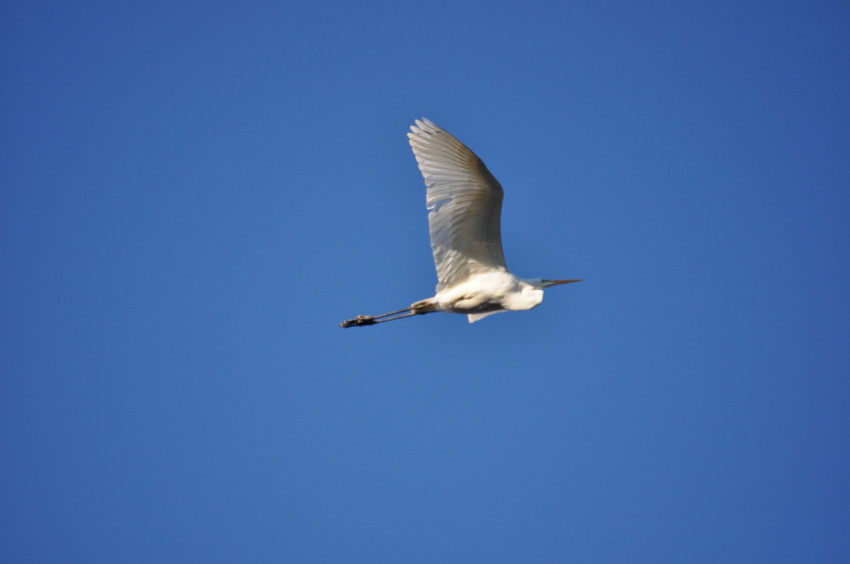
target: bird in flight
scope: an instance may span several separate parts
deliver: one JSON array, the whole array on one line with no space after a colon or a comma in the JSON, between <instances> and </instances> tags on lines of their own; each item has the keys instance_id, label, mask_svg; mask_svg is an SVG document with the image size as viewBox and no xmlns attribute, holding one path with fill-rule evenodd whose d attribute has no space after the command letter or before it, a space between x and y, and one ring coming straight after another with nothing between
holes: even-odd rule
<instances>
[{"instance_id":1,"label":"bird in flight","mask_svg":"<svg viewBox=\"0 0 850 564\"><path fill-rule=\"evenodd\" d=\"M539 305L543 299L543 289L552 286L581 281L581 279L521 279L507 269L501 242L500 219L504 190L479 157L456 138L428 119L415 120L408 137L427 188L427 202L431 243L438 279L435 296L413 303L410 307L379 315L361 315L340 323L341 327L366 326L433 312L466 313L470 324L498 312L529 310Z\"/></svg>"}]
</instances>

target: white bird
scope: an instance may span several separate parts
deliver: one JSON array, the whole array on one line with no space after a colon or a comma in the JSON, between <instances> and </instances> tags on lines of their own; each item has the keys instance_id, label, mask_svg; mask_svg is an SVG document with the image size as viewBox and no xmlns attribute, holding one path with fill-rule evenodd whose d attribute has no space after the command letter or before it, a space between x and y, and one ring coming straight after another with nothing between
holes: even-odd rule
<instances>
[{"instance_id":1,"label":"white bird","mask_svg":"<svg viewBox=\"0 0 850 564\"><path fill-rule=\"evenodd\" d=\"M415 120L408 137L426 185L431 244L439 282L434 297L415 302L410 307L377 316L362 315L339 323L341 327L370 325L436 311L467 314L470 324L498 312L529 310L539 305L543 299L543 288L582 280L578 279L557 280L520 278L511 273L506 265L501 242L500 219L503 196L502 187L478 156L453 136L428 119Z\"/></svg>"}]
</instances>

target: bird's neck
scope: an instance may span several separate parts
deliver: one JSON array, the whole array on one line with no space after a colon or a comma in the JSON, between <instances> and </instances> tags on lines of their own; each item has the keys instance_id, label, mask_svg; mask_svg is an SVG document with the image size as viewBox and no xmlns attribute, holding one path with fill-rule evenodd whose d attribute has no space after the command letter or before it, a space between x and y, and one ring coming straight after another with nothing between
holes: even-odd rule
<instances>
[{"instance_id":1,"label":"bird's neck","mask_svg":"<svg viewBox=\"0 0 850 564\"><path fill-rule=\"evenodd\" d=\"M505 308L512 310L526 310L531 309L541 304L543 300L543 290L531 282L523 280L519 280L519 291L509 294L506 298Z\"/></svg>"}]
</instances>

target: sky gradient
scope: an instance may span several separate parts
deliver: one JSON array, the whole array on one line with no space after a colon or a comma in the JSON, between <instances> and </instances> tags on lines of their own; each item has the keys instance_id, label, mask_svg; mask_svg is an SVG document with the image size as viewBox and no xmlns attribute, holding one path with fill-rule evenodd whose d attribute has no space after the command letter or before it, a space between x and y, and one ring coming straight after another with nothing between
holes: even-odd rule
<instances>
[{"instance_id":1,"label":"sky gradient","mask_svg":"<svg viewBox=\"0 0 850 564\"><path fill-rule=\"evenodd\" d=\"M0 560L7 562L850 562L850 96L850 7L844 2L601 2L560 3L152 2L5 3L0 10L2 189L0 199ZM543 305L531 312L499 314L470 326L464 316L435 314L373 327L340 329L343 318L389 311L433 295L436 278L428 240L425 187L404 134L423 115L445 128L479 155L505 188L502 233L507 264L519 277L586 278L586 282L548 289Z\"/></svg>"}]
</instances>

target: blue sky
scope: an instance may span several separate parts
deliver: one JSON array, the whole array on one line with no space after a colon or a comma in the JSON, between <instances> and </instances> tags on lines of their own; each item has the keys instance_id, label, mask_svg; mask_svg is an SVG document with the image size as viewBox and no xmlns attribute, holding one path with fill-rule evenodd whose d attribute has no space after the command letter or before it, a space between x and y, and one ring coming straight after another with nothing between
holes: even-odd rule
<instances>
[{"instance_id":1,"label":"blue sky","mask_svg":"<svg viewBox=\"0 0 850 564\"><path fill-rule=\"evenodd\" d=\"M850 9L845 2L609 2L523 3L490 2L4 3L0 17L1 74L0 315L0 557L7 562L842 562L850 561L850 220ZM339 321L358 314L387 312L432 295L436 280L428 242L424 187L404 133L422 115L442 125L477 152L506 189L502 231L508 266L523 277L586 278L584 283L550 289L542 306L530 312L501 314L469 326L464 316L436 314L375 327L340 330Z\"/></svg>"}]
</instances>

